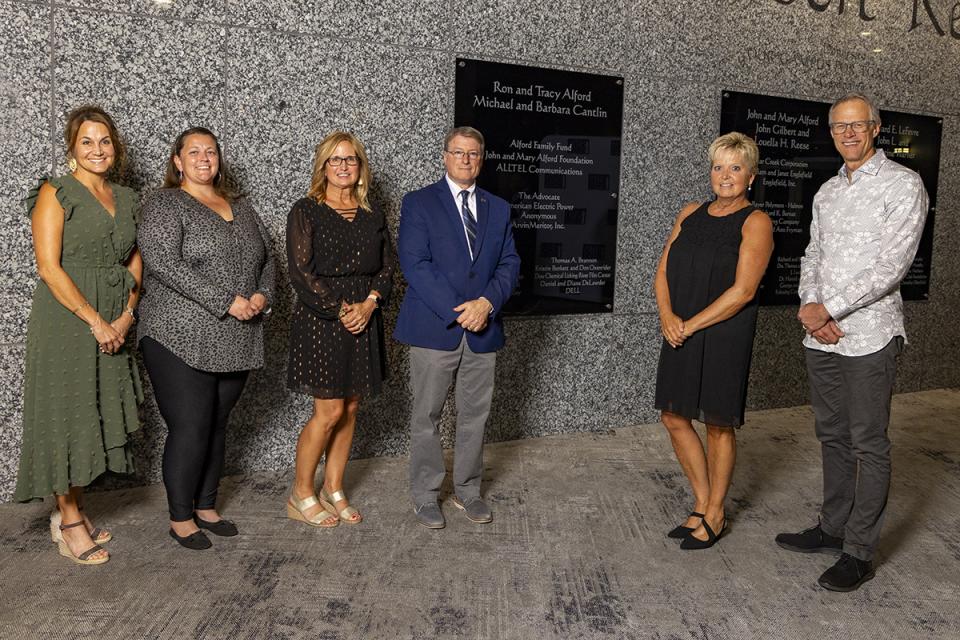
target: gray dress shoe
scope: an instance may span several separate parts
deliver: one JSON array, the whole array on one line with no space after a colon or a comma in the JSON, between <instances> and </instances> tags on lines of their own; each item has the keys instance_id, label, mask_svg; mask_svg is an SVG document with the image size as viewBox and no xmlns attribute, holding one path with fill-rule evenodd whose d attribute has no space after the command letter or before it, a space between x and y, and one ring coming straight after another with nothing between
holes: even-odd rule
<instances>
[{"instance_id":1,"label":"gray dress shoe","mask_svg":"<svg viewBox=\"0 0 960 640\"><path fill-rule=\"evenodd\" d=\"M416 506L414 512L419 524L431 529L440 529L445 527L445 519L438 504L436 502L432 503L427 503Z\"/></svg>"},{"instance_id":2,"label":"gray dress shoe","mask_svg":"<svg viewBox=\"0 0 960 640\"><path fill-rule=\"evenodd\" d=\"M473 498L464 503L458 497L454 497L453 502L456 507L464 511L468 519L476 523L487 523L492 522L492 513L488 505L479 497Z\"/></svg>"}]
</instances>

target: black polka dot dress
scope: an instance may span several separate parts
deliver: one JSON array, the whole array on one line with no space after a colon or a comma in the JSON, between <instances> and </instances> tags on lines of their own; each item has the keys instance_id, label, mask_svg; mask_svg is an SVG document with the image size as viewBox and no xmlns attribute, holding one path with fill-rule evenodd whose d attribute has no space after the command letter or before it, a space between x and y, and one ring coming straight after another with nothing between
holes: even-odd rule
<instances>
[{"instance_id":1,"label":"black polka dot dress","mask_svg":"<svg viewBox=\"0 0 960 640\"><path fill-rule=\"evenodd\" d=\"M319 398L340 398L375 395L379 392L386 377L386 364L382 316L379 310L375 311L366 329L358 335L351 334L338 319L341 302L352 303L363 302L374 289L386 300L391 290L395 258L385 218L380 211L360 208L352 218L342 215L328 205L304 198L295 203L288 217L287 232L287 250L290 279L297 297L291 317L288 368L288 386L292 390Z\"/></svg>"}]
</instances>

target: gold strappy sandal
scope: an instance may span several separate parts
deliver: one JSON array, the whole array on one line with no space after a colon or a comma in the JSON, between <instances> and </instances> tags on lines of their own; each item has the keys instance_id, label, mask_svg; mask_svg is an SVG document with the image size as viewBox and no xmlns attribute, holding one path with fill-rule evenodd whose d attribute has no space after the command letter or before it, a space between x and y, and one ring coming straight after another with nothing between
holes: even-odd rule
<instances>
[{"instance_id":1,"label":"gold strappy sandal","mask_svg":"<svg viewBox=\"0 0 960 640\"><path fill-rule=\"evenodd\" d=\"M359 524L362 520L362 516L357 509L351 506L347 506L338 513L339 519L348 524ZM348 500L341 489L331 493L327 492L325 488L321 487L320 496L325 500L333 505L337 502ZM333 509L336 510L334 505Z\"/></svg>"},{"instance_id":2,"label":"gold strappy sandal","mask_svg":"<svg viewBox=\"0 0 960 640\"><path fill-rule=\"evenodd\" d=\"M331 518L336 518L335 509L330 505L320 500L314 495L309 496L303 499L298 499L292 491L287 502L287 514L288 518L302 522L314 527L325 528L331 528L339 525L339 521L335 520L331 523L323 522ZM319 504L324 509L310 517L306 516L304 512Z\"/></svg>"}]
</instances>

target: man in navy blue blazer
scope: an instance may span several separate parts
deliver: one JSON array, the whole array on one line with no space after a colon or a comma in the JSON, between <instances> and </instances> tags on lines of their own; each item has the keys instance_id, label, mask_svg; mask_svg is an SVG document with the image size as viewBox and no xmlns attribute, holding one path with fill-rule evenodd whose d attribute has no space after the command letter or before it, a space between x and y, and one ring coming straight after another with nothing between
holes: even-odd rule
<instances>
[{"instance_id":1,"label":"man in navy blue blazer","mask_svg":"<svg viewBox=\"0 0 960 640\"><path fill-rule=\"evenodd\" d=\"M455 493L454 504L473 522L484 523L492 521L491 511L480 495L484 431L492 400L496 352L505 342L500 312L517 284L520 261L514 246L508 202L475 186L484 156L483 134L471 127L456 127L445 135L443 157L447 174L439 181L403 197L398 243L399 261L408 286L398 317L394 338L409 345L410 382L413 398L411 421L411 492L418 522L430 528L443 528L446 522L437 501L445 470L438 426L444 402L455 377L457 418L453 476Z\"/></svg>"}]
</instances>

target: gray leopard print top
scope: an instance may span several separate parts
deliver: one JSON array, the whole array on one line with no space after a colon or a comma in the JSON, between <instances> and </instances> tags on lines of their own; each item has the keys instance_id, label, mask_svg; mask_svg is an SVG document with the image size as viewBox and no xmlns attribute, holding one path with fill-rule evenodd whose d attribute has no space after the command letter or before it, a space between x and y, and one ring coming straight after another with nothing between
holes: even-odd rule
<instances>
[{"instance_id":1,"label":"gray leopard print top","mask_svg":"<svg viewBox=\"0 0 960 640\"><path fill-rule=\"evenodd\" d=\"M271 305L274 299L275 266L269 250L270 240L262 221L247 199L242 198L232 203L234 220L230 223L181 189L160 189L149 197L144 204L137 240L144 262L143 297L139 309L138 341L150 336L193 368L211 372L240 371L263 367L263 313L248 321L239 321L227 313L236 295L248 297L260 291Z\"/></svg>"}]
</instances>

